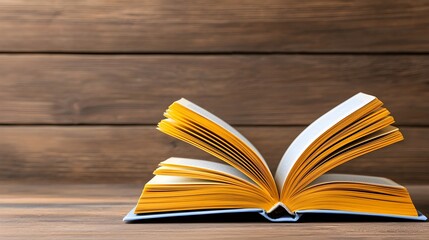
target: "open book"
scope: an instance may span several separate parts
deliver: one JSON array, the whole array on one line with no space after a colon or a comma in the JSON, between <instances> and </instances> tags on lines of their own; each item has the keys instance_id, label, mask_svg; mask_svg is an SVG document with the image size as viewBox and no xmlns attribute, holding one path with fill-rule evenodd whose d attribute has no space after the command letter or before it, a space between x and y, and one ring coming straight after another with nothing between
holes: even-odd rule
<instances>
[{"instance_id":1,"label":"open book","mask_svg":"<svg viewBox=\"0 0 429 240\"><path fill-rule=\"evenodd\" d=\"M125 216L124 221L129 221L169 217L211 214L257 212L271 221L297 221L303 214L311 213L358 214L426 221L426 217L417 211L406 188L388 179L377 177L341 174L325 174L330 170L359 156L403 140L401 132L393 126L394 120L387 109L382 107L383 103L375 97L362 93L358 93L320 117L305 129L293 142L285 152L274 175L270 171L263 157L253 145L235 129L208 111L183 98L171 104L164 114L166 118L158 124L158 130L193 145L220 159L227 164L201 160L181 158L170 158L160 163L158 168L154 171L155 176L146 184L136 206Z\"/></svg>"}]
</instances>

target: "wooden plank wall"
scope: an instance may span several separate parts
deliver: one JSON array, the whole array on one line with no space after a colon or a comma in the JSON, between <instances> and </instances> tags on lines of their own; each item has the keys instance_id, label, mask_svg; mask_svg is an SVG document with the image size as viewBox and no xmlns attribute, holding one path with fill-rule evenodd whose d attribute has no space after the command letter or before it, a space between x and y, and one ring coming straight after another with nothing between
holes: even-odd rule
<instances>
[{"instance_id":1,"label":"wooden plank wall","mask_svg":"<svg viewBox=\"0 0 429 240\"><path fill-rule=\"evenodd\" d=\"M375 95L380 98L391 111L405 136L405 141L355 160L334 171L385 176L404 184L428 184L429 177L429 0L368 1L311 0L307 1L286 0L192 1L158 0L95 1L6 0L0 2L0 181L80 183L143 183L149 179L157 163L170 156L212 159L209 155L156 131L155 127L165 109L172 101L185 97L204 107L235 126L257 146L274 170L287 145L311 122L337 104L360 91Z\"/></svg>"}]
</instances>

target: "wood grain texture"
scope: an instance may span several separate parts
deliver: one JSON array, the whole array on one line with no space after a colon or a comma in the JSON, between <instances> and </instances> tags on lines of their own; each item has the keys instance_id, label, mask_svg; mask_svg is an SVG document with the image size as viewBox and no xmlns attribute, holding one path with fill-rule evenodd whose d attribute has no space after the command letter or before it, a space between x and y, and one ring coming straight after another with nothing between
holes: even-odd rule
<instances>
[{"instance_id":1,"label":"wood grain texture","mask_svg":"<svg viewBox=\"0 0 429 240\"><path fill-rule=\"evenodd\" d=\"M0 127L0 180L12 182L16 181L21 182L106 183L138 183L143 184L150 179L158 163L170 157L187 157L212 160L216 160L206 153L187 144L174 139L157 131L154 126L127 127L41 127ZM336 172L351 173L388 177L402 184L426 184L429 180L429 167L427 142L429 142L429 128L403 127L402 130L405 136L405 141L361 157L339 167ZM237 127L260 151L273 171L276 167L286 148L304 127Z\"/></svg>"},{"instance_id":2,"label":"wood grain texture","mask_svg":"<svg viewBox=\"0 0 429 240\"><path fill-rule=\"evenodd\" d=\"M0 55L0 123L23 124L156 124L169 104L182 97L187 98L219 116L229 123L239 125L307 125L338 104L360 91L379 97L391 111L399 125L429 125L429 56L423 55L224 55L151 55L147 56L113 55L37 55Z\"/></svg>"},{"instance_id":3,"label":"wood grain texture","mask_svg":"<svg viewBox=\"0 0 429 240\"><path fill-rule=\"evenodd\" d=\"M99 0L94 1L34 0L30 2L22 0L8 0L0 2L0 51L27 52L35 51L42 52L56 51L65 52L230 52L413 52L429 52L429 2L425 0L408 1L402 0L361 1L319 0L304 1L294 0L270 0L266 1L248 0L233 1L227 0L218 1L134 0L121 1Z\"/></svg>"},{"instance_id":4,"label":"wood grain texture","mask_svg":"<svg viewBox=\"0 0 429 240\"><path fill-rule=\"evenodd\" d=\"M271 223L263 221L252 221L248 219L242 219L237 222L224 222L231 219L212 218L212 221L200 222L180 219L172 222L165 222L134 224L125 224L121 222L122 217L134 206L142 188L140 185L58 185L54 184L44 185L28 184L30 185L4 184L0 189L0 210L2 214L0 221L0 238L5 239L138 239L201 239L202 234L207 239L308 239L314 239L314 235L321 239L368 239L427 239L429 235L428 222L369 222L363 221L345 222L339 219L327 222L277 223ZM428 216L429 210L429 185L407 186L417 208Z\"/></svg>"}]
</instances>

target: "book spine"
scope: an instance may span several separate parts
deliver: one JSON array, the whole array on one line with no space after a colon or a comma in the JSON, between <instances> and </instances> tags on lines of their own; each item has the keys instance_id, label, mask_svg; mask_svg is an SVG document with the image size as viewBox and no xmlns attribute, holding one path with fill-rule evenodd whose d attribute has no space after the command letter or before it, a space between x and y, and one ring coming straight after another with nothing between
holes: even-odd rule
<instances>
[{"instance_id":1,"label":"book spine","mask_svg":"<svg viewBox=\"0 0 429 240\"><path fill-rule=\"evenodd\" d=\"M289 209L286 205L281 202L276 203L269 211L266 212L269 214L276 211L279 212L277 211L283 210L287 212L288 214L293 216L296 215L294 212Z\"/></svg>"},{"instance_id":2,"label":"book spine","mask_svg":"<svg viewBox=\"0 0 429 240\"><path fill-rule=\"evenodd\" d=\"M285 205L281 202L277 202L269 211L265 212L265 210L262 215L266 218L271 221L297 221L300 216L297 214L293 212Z\"/></svg>"},{"instance_id":3,"label":"book spine","mask_svg":"<svg viewBox=\"0 0 429 240\"><path fill-rule=\"evenodd\" d=\"M271 214L266 213L268 212L263 211L259 213L263 216L263 217L272 222L297 222L301 216L301 214L289 215L290 214L284 215L284 214L282 215L274 216Z\"/></svg>"}]
</instances>

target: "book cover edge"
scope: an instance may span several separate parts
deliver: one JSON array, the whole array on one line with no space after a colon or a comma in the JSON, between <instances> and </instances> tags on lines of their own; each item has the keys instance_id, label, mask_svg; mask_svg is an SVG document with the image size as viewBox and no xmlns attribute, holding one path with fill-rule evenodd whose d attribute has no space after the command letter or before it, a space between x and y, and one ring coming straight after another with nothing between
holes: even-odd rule
<instances>
[{"instance_id":1,"label":"book cover edge","mask_svg":"<svg viewBox=\"0 0 429 240\"><path fill-rule=\"evenodd\" d=\"M254 208L244 209L235 209L213 210L206 210L192 211L169 213L159 213L140 215L134 214L134 207L123 219L124 222L131 222L141 220L145 220L166 218L173 217L192 216L205 215L216 214L239 213L247 213L254 212L260 214L268 220L272 222L297 222L302 215L313 213L319 214L332 214L355 215L368 216L381 217L401 219L407 220L422 221L426 221L427 217L420 212L418 216L407 216L388 214L380 214L361 212L336 211L334 210L306 210L298 211L295 216L291 217L272 218L268 216L264 210Z\"/></svg>"}]
</instances>

